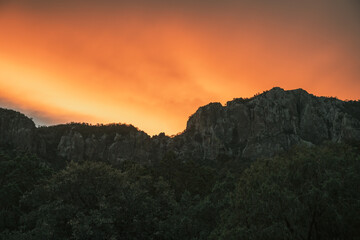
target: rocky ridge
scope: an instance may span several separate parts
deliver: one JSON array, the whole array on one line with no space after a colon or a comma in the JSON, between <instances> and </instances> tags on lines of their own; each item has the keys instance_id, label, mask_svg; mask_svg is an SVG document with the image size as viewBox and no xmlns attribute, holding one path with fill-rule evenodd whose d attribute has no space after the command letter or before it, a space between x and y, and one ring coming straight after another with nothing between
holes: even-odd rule
<instances>
[{"instance_id":1,"label":"rocky ridge","mask_svg":"<svg viewBox=\"0 0 360 240\"><path fill-rule=\"evenodd\" d=\"M116 164L126 161L133 161L145 163L155 162L163 158L166 153L172 152L181 159L191 159L205 161L209 161L225 157L235 159L255 159L261 157L269 157L286 150L299 143L310 144L319 144L325 141L339 142L360 141L360 102L356 101L347 102L332 98L314 96L301 89L286 91L280 88L274 88L268 91L249 99L238 98L228 102L224 107L219 103L211 103L198 109L189 119L185 131L181 134L171 138L162 134L152 137L130 125L100 125L94 126L83 124L69 124L36 128L32 120L21 114L11 110L0 109L0 145L11 145L22 150L33 152L50 161L81 161L86 160L99 161L105 161Z\"/></svg>"}]
</instances>

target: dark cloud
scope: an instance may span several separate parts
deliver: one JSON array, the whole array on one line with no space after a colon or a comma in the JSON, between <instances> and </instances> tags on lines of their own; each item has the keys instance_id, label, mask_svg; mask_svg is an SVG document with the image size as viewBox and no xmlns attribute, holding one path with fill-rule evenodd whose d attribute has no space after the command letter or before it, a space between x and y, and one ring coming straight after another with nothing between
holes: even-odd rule
<instances>
[{"instance_id":1,"label":"dark cloud","mask_svg":"<svg viewBox=\"0 0 360 240\"><path fill-rule=\"evenodd\" d=\"M0 0L0 4L14 4L22 6L37 8L69 8L78 6L87 7L95 6L98 7L119 7L134 6L150 8L189 8L193 8L198 11L205 10L209 10L209 8L214 8L214 10L218 10L225 9L229 10L235 8L245 10L247 11L263 9L267 9L271 11L291 11L293 13L297 11L314 8L320 8L325 11L328 9L333 8L341 9L345 6L350 8L359 10L360 5L358 0L319 0L315 1L311 0L296 1L280 0L224 0L220 1L216 0L129 0L125 1L113 0L64 0L60 1L38 0Z\"/></svg>"},{"instance_id":2,"label":"dark cloud","mask_svg":"<svg viewBox=\"0 0 360 240\"><path fill-rule=\"evenodd\" d=\"M49 116L46 112L38 111L31 108L30 109L25 106L21 106L21 105L9 99L2 97L0 97L0 106L1 108L10 109L21 112L22 113L33 119L34 122L38 125L50 125L57 121L56 120L54 121L53 117Z\"/></svg>"},{"instance_id":3,"label":"dark cloud","mask_svg":"<svg viewBox=\"0 0 360 240\"><path fill-rule=\"evenodd\" d=\"M58 124L66 123L75 121L82 122L86 122L95 118L91 116L83 114L75 113L67 111L60 111L55 115L46 110L42 110L37 107L32 106L22 103L17 102L11 99L4 97L0 97L0 108L9 109L17 111L22 113L33 120L36 125L41 126L48 126Z\"/></svg>"},{"instance_id":4,"label":"dark cloud","mask_svg":"<svg viewBox=\"0 0 360 240\"><path fill-rule=\"evenodd\" d=\"M196 17L203 18L214 16L231 17L234 21L241 20L250 16L253 18L263 18L291 23L298 23L311 21L315 24L322 23L328 27L337 28L345 28L360 29L360 1L356 0L307 0L299 1L277 0L224 0L220 1L216 0L129 0L125 1L111 0L63 0L59 1L39 0L0 0L0 4L4 6L9 5L16 6L35 11L74 11L79 14L93 8L97 11L126 11L129 9L137 9L149 13L158 14L159 11L164 12L176 12L180 14L189 14L189 17L196 18Z\"/></svg>"}]
</instances>

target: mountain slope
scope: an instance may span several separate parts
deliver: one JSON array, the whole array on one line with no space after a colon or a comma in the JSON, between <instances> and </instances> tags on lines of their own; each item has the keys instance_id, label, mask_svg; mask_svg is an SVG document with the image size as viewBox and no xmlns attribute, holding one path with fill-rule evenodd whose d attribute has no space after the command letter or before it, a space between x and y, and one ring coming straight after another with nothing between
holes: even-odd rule
<instances>
[{"instance_id":1,"label":"mountain slope","mask_svg":"<svg viewBox=\"0 0 360 240\"><path fill-rule=\"evenodd\" d=\"M219 103L212 103L198 109L196 113L189 118L185 134L188 143L201 154L203 158L208 158L212 159L222 154L238 158L253 158L271 156L278 152L288 149L295 144L301 143L312 144L318 144L325 141L339 142L360 140L360 122L354 111L360 109L360 102L352 102L352 110L348 111L348 103L334 98L318 97L312 95L301 89L286 91L280 88L274 88L250 99L234 99L223 106Z\"/></svg>"},{"instance_id":2,"label":"mountain slope","mask_svg":"<svg viewBox=\"0 0 360 240\"><path fill-rule=\"evenodd\" d=\"M223 106L219 103L211 103L198 109L188 120L187 127L183 133L173 138L168 137L163 134L152 137L130 125L102 125L94 126L83 124L70 124L47 127L36 128L33 122L22 114L9 110L1 109L0 114L0 145L8 144L23 150L31 151L51 161L68 161L97 160L110 162L116 164L126 161L149 163L161 160L166 153L173 152L179 159L192 159L200 161L208 161L225 158L240 159L253 159L272 156L277 153L286 150L299 143L312 144L319 144L325 141L339 142L360 141L360 105L358 101L345 102L334 98L318 97L312 95L301 89L286 91L280 88L274 88L268 91L249 99L234 99Z\"/></svg>"}]
</instances>

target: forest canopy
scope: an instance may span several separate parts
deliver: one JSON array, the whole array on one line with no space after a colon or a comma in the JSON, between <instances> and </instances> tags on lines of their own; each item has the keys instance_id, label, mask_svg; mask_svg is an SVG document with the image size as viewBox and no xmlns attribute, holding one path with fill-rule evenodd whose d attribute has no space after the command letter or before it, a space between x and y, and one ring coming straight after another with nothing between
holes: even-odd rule
<instances>
[{"instance_id":1,"label":"forest canopy","mask_svg":"<svg viewBox=\"0 0 360 240\"><path fill-rule=\"evenodd\" d=\"M261 159L249 164L232 164L230 159L226 164L205 165L194 162L190 159L175 159L170 152L161 162L155 165L143 165L127 162L115 167L102 162L70 162L64 169L56 170L52 169L43 161L35 156L7 149L0 150L0 235L1 239L357 239L360 234L360 156L358 147L341 144L327 144L316 147L298 146L288 153L268 159Z\"/></svg>"}]
</instances>

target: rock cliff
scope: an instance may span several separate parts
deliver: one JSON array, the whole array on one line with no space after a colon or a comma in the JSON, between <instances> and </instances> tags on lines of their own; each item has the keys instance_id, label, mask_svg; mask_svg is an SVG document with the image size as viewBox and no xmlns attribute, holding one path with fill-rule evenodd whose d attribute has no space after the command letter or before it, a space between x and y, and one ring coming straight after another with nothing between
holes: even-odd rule
<instances>
[{"instance_id":1,"label":"rock cliff","mask_svg":"<svg viewBox=\"0 0 360 240\"><path fill-rule=\"evenodd\" d=\"M182 159L192 159L202 161L209 161L225 157L235 159L255 159L261 157L268 157L286 150L299 143L311 144L319 144L325 141L339 142L352 141L360 141L360 101L345 102L335 98L319 97L312 95L301 89L286 91L280 88L275 88L246 100L241 98L230 101L224 106L219 103L211 103L198 109L189 119L184 132L172 138L168 137L163 134L152 137L130 125L101 125L93 126L85 124L70 124L36 128L32 120L22 114L9 110L1 109L0 114L0 145L11 145L20 149L34 152L50 161L60 160L67 161L99 160L117 164L127 160L145 163L150 163L162 159L165 154L170 151Z\"/></svg>"},{"instance_id":2,"label":"rock cliff","mask_svg":"<svg viewBox=\"0 0 360 240\"><path fill-rule=\"evenodd\" d=\"M24 115L18 112L12 110L6 109L0 109L0 146L14 146L19 149L26 151L30 151L34 149L36 140L35 138L36 132L36 128L34 122L30 119Z\"/></svg>"},{"instance_id":3,"label":"rock cliff","mask_svg":"<svg viewBox=\"0 0 360 240\"><path fill-rule=\"evenodd\" d=\"M292 146L299 143L312 144L318 144L325 141L339 142L360 140L360 120L358 114L360 107L360 102L344 102L335 98L317 97L301 89L286 91L280 88L274 88L250 99L234 99L223 106L219 103L212 103L200 108L189 119L185 133L178 138L183 138L187 149L189 149L188 156L195 154L202 158L214 159L220 155L230 156L236 158L247 158L254 159L260 157L267 157L288 149Z\"/></svg>"}]
</instances>

